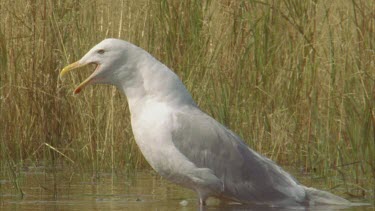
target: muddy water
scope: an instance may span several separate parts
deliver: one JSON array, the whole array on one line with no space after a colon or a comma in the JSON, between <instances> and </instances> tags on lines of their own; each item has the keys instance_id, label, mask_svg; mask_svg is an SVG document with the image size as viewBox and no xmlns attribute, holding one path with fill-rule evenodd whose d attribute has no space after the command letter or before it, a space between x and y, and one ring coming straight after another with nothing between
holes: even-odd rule
<instances>
[{"instance_id":1,"label":"muddy water","mask_svg":"<svg viewBox=\"0 0 375 211\"><path fill-rule=\"evenodd\" d=\"M146 171L133 173L128 176L112 176L112 174L98 174L93 177L91 174L69 173L61 170L56 173L34 170L28 170L18 176L18 182L24 194L22 198L20 192L14 188L13 182L7 179L0 178L0 210L372 210L375 208L370 206L344 207L317 207L313 208L293 207L280 208L280 207L228 205L222 205L216 200L210 200L207 207L202 208L197 205L197 201L195 193L184 188L179 187L164 180L151 171Z\"/></svg>"}]
</instances>

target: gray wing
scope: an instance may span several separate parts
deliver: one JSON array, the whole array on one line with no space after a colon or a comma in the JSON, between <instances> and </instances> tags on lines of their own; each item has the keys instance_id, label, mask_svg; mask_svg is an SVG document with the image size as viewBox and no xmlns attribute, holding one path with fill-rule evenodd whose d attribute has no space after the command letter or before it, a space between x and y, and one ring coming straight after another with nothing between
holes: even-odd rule
<instances>
[{"instance_id":1,"label":"gray wing","mask_svg":"<svg viewBox=\"0 0 375 211\"><path fill-rule=\"evenodd\" d=\"M260 155L244 144L240 137L197 108L190 108L175 114L174 119L174 130L172 133L173 142L177 149L199 168L210 168L214 173L224 184L223 197L235 199L241 202L247 202L254 201L258 202L277 201L281 201L292 198L298 201L305 199L305 194L303 189L296 180L270 160Z\"/></svg>"}]
</instances>

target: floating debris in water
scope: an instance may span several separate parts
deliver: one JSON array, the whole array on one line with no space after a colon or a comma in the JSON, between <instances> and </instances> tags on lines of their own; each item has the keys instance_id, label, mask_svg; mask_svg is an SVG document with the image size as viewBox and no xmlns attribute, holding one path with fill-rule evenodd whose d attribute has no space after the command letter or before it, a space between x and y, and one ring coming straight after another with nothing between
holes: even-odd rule
<instances>
[{"instance_id":1,"label":"floating debris in water","mask_svg":"<svg viewBox=\"0 0 375 211\"><path fill-rule=\"evenodd\" d=\"M182 202L181 200L179 204L182 206L187 206L188 205L188 201L186 200L182 200Z\"/></svg>"}]
</instances>

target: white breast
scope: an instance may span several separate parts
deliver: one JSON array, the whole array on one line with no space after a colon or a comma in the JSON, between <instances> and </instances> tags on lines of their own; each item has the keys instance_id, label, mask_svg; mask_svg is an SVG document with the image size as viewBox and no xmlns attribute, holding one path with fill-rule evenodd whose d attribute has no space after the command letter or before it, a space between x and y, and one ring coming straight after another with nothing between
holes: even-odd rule
<instances>
[{"instance_id":1,"label":"white breast","mask_svg":"<svg viewBox=\"0 0 375 211\"><path fill-rule=\"evenodd\" d=\"M175 182L180 183L187 179L185 175L188 175L186 173L196 168L194 164L189 161L186 157L177 150L172 141L172 137L173 121L172 122L173 109L165 104L150 99L142 101L142 104L137 102L138 106L136 109L131 110L132 116L132 127L136 142L149 164L161 175Z\"/></svg>"}]
</instances>

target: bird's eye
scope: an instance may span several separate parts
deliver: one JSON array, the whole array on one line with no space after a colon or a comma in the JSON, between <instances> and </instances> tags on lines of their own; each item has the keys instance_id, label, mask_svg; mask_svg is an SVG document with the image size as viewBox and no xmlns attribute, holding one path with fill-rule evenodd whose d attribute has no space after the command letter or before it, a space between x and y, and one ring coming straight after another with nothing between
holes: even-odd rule
<instances>
[{"instance_id":1,"label":"bird's eye","mask_svg":"<svg viewBox=\"0 0 375 211\"><path fill-rule=\"evenodd\" d=\"M99 54L104 54L105 52L105 50L103 49L101 49L96 52Z\"/></svg>"}]
</instances>

